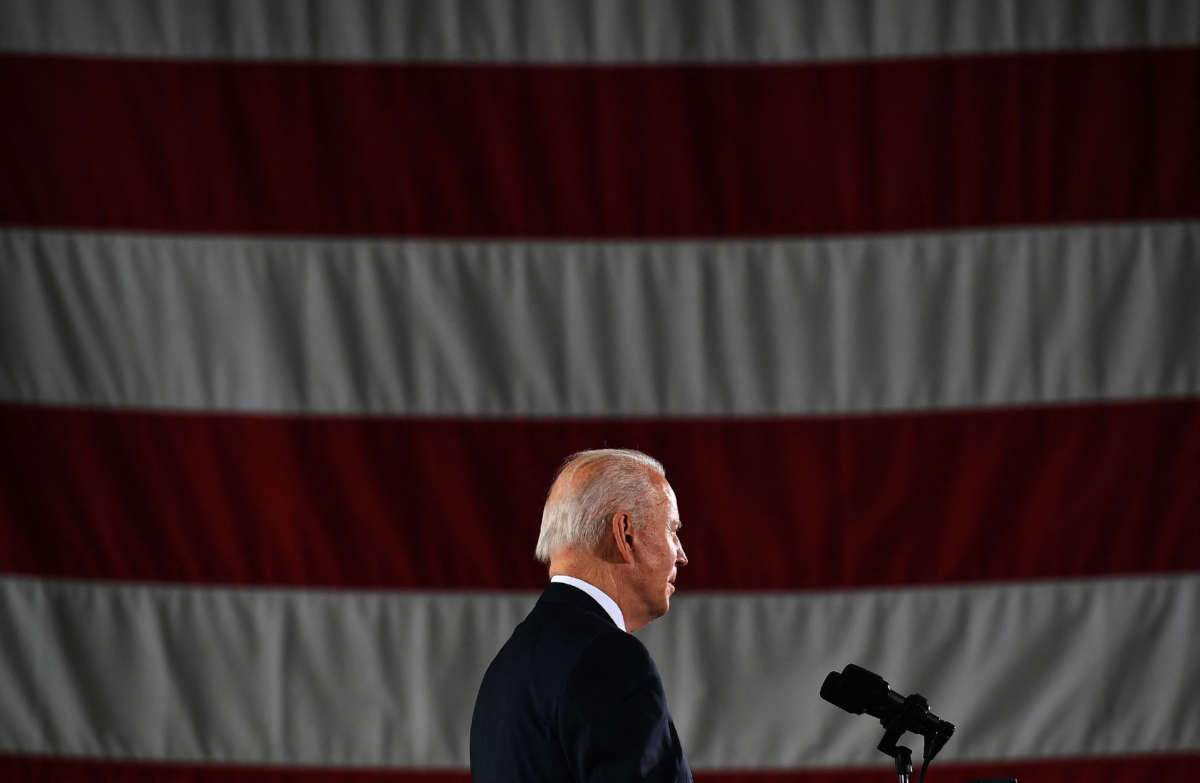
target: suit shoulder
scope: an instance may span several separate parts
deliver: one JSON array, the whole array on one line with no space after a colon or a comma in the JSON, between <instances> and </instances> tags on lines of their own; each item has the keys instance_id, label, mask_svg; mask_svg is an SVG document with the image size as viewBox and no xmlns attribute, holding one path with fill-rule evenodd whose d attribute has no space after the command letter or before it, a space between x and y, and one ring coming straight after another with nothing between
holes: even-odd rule
<instances>
[{"instance_id":1,"label":"suit shoulder","mask_svg":"<svg viewBox=\"0 0 1200 783\"><path fill-rule=\"evenodd\" d=\"M615 696L632 688L651 687L661 689L661 680L648 650L642 642L632 635L616 628L611 629L595 636L581 651L569 675L567 684L569 689L583 688L589 691L604 690Z\"/></svg>"},{"instance_id":2,"label":"suit shoulder","mask_svg":"<svg viewBox=\"0 0 1200 783\"><path fill-rule=\"evenodd\" d=\"M652 665L652 660L648 650L642 642L634 635L615 627L611 627L604 632L597 634L584 651L584 657L613 656L628 664L637 662L646 665Z\"/></svg>"},{"instance_id":3,"label":"suit shoulder","mask_svg":"<svg viewBox=\"0 0 1200 783\"><path fill-rule=\"evenodd\" d=\"M519 625L494 659L489 671L495 669L498 675L506 677L520 676L538 682L541 692L552 691L561 686L580 658L598 639L628 636L610 622L590 613L562 604L540 602Z\"/></svg>"}]
</instances>

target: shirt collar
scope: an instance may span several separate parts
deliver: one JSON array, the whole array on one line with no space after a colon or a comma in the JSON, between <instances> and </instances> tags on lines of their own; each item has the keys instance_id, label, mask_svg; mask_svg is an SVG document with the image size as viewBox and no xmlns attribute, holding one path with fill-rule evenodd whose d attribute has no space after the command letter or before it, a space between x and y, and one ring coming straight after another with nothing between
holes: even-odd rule
<instances>
[{"instance_id":1,"label":"shirt collar","mask_svg":"<svg viewBox=\"0 0 1200 783\"><path fill-rule=\"evenodd\" d=\"M606 612L621 630L627 631L623 614L615 601L603 591L586 581L571 576L559 574L551 577L551 582L565 583L581 590L594 599Z\"/></svg>"}]
</instances>

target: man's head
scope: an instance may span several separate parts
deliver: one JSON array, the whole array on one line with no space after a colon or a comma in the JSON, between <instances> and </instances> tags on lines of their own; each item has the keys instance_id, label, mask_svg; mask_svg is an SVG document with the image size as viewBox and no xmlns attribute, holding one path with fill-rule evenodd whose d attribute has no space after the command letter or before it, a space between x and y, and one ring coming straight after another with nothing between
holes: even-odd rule
<instances>
[{"instance_id":1,"label":"man's head","mask_svg":"<svg viewBox=\"0 0 1200 783\"><path fill-rule=\"evenodd\" d=\"M659 461L633 450L606 449L581 452L568 458L558 472L547 497L536 552L538 559L549 564L551 574L568 574L591 582L614 598L622 610L630 631L667 612L677 568L688 563L678 535L680 524L677 501Z\"/></svg>"}]
</instances>

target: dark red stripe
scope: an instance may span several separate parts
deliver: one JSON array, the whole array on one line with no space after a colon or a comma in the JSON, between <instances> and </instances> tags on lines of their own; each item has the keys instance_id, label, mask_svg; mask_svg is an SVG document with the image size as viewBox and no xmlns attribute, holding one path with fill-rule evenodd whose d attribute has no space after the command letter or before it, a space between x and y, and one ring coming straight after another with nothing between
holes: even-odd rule
<instances>
[{"instance_id":1,"label":"dark red stripe","mask_svg":"<svg viewBox=\"0 0 1200 783\"><path fill-rule=\"evenodd\" d=\"M545 573L532 557L544 494L554 468L568 452L602 445L639 447L663 459L680 499L691 564L681 574L680 589L791 589L1062 577L1200 569L1200 401L819 419L479 421L172 415L0 406L0 571L59 576L210 583L496 589L540 587Z\"/></svg>"},{"instance_id":2,"label":"dark red stripe","mask_svg":"<svg viewBox=\"0 0 1200 783\"><path fill-rule=\"evenodd\" d=\"M70 783L149 783L297 783L317 780L342 783L470 783L467 771L434 771L360 770L159 763L60 759L40 757L0 756L0 779L30 782L63 781ZM941 781L960 783L984 777L1016 777L1023 783L1194 783L1200 773L1200 755L1091 758L1036 761L996 761L984 763L935 763L928 776L930 783ZM888 768L821 771L798 771L695 772L696 783L881 783L895 777Z\"/></svg>"},{"instance_id":3,"label":"dark red stripe","mask_svg":"<svg viewBox=\"0 0 1200 783\"><path fill-rule=\"evenodd\" d=\"M796 235L1035 223L1196 217L1200 207L1200 48L1169 50L1032 54L794 65L509 66L133 61L21 56L0 57L0 84L12 117L0 129L0 222L26 225L184 231L527 237L614 237Z\"/></svg>"},{"instance_id":4,"label":"dark red stripe","mask_svg":"<svg viewBox=\"0 0 1200 783\"><path fill-rule=\"evenodd\" d=\"M1200 754L1189 755L1126 757L1099 757L1030 761L998 761L966 763L934 761L927 778L928 783L965 783L979 779L1013 777L1023 783L1192 783L1200 778ZM861 783L888 783L898 776L889 768L824 771L792 771L698 772L694 775L697 783ZM911 777L914 783L919 775L915 774Z\"/></svg>"}]
</instances>

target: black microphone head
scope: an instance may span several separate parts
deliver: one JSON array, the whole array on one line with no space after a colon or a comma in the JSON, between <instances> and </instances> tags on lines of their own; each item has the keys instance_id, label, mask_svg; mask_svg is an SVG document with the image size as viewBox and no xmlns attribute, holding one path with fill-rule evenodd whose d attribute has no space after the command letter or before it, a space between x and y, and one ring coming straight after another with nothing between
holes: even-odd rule
<instances>
[{"instance_id":1,"label":"black microphone head","mask_svg":"<svg viewBox=\"0 0 1200 783\"><path fill-rule=\"evenodd\" d=\"M821 688L820 695L823 699L853 714L861 714L868 709L876 702L877 696L870 687L864 687L864 679L861 674L871 675L865 670L851 664L846 667L841 674L832 671L828 674ZM883 686L886 695L886 682Z\"/></svg>"},{"instance_id":2,"label":"black microphone head","mask_svg":"<svg viewBox=\"0 0 1200 783\"><path fill-rule=\"evenodd\" d=\"M886 729L885 740L891 738L893 748L895 739L906 730L926 737L925 760L931 760L954 732L956 727L930 712L926 700L917 693L906 697L892 691L882 677L857 665L848 664L841 673L829 672L819 692L823 699L853 714L868 714L879 719ZM879 748L888 752L882 743Z\"/></svg>"},{"instance_id":3,"label":"black microphone head","mask_svg":"<svg viewBox=\"0 0 1200 783\"><path fill-rule=\"evenodd\" d=\"M857 714L863 713L861 708L856 709L857 703L852 694L848 692L839 673L830 671L819 690L821 698L847 711Z\"/></svg>"},{"instance_id":4,"label":"black microphone head","mask_svg":"<svg viewBox=\"0 0 1200 783\"><path fill-rule=\"evenodd\" d=\"M879 675L855 664L847 664L843 671L843 675L849 683L866 697L874 699L882 699L886 697L890 689L888 683Z\"/></svg>"},{"instance_id":5,"label":"black microphone head","mask_svg":"<svg viewBox=\"0 0 1200 783\"><path fill-rule=\"evenodd\" d=\"M861 714L866 711L875 714L880 706L887 703L889 692L888 684L878 675L854 664L849 664L844 668L842 673L830 672L823 683L820 694L823 699L853 714Z\"/></svg>"}]
</instances>

